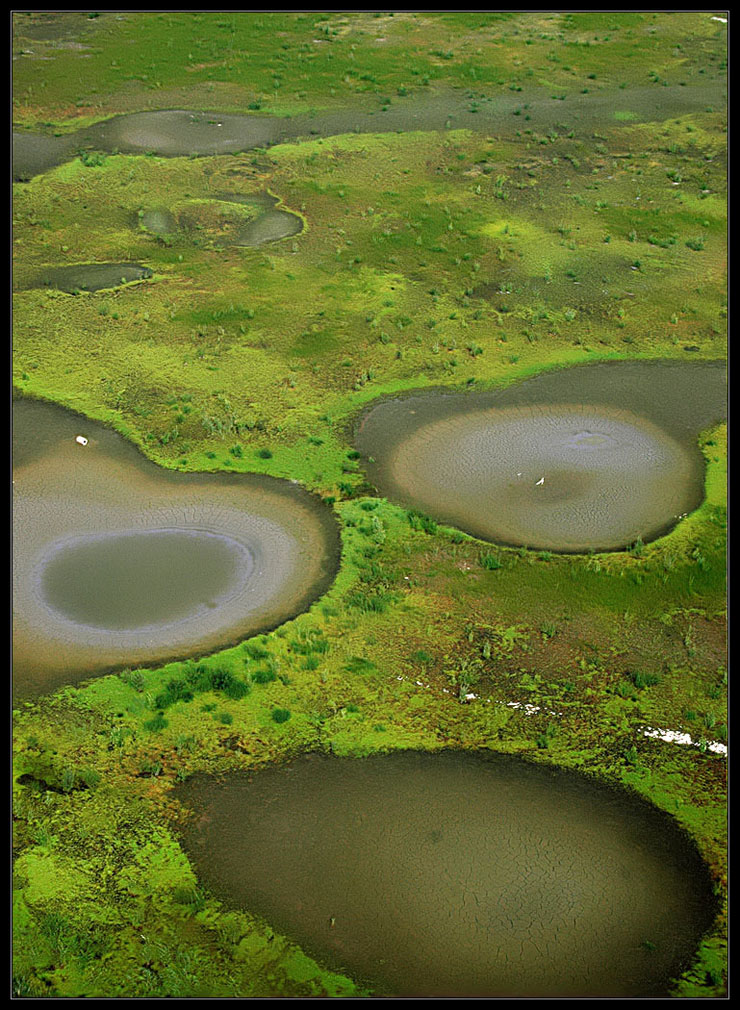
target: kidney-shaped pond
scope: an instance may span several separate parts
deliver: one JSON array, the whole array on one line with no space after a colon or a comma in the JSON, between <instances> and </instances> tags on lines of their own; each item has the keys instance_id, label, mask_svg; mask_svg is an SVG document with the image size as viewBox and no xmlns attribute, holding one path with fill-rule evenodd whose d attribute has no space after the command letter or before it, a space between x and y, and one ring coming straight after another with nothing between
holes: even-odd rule
<instances>
[{"instance_id":1,"label":"kidney-shaped pond","mask_svg":"<svg viewBox=\"0 0 740 1010\"><path fill-rule=\"evenodd\" d=\"M321 501L291 482L249 474L190 474L167 471L148 461L116 432L49 404L20 400L14 404L14 687L16 695L34 694L108 669L201 654L278 624L302 610L330 586L338 565L339 535L332 513Z\"/></svg>"},{"instance_id":2,"label":"kidney-shaped pond","mask_svg":"<svg viewBox=\"0 0 740 1010\"><path fill-rule=\"evenodd\" d=\"M587 778L500 755L483 756L450 751L434 754L407 751L361 759L341 759L311 754L286 765L218 780L198 776L177 789L177 796L193 813L183 830L183 842L202 883L228 904L254 911L328 965L369 983L378 993L408 996L662 996L689 961L716 912L709 874L692 843L669 816L628 793L600 786Z\"/></svg>"},{"instance_id":3,"label":"kidney-shaped pond","mask_svg":"<svg viewBox=\"0 0 740 1010\"><path fill-rule=\"evenodd\" d=\"M497 391L481 393L426 392L385 401L370 407L357 427L356 446L368 458L367 471L380 490L390 498L455 525L483 539L558 551L614 550L664 534L683 515L695 509L703 499L704 462L695 440L700 430L726 416L726 370L720 362L615 362L553 371Z\"/></svg>"}]
</instances>

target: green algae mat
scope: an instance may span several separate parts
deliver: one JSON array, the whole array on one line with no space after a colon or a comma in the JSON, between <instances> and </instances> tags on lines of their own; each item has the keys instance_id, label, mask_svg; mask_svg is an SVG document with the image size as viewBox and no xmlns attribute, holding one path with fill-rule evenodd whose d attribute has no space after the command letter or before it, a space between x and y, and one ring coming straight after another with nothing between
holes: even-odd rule
<instances>
[{"instance_id":1,"label":"green algae mat","mask_svg":"<svg viewBox=\"0 0 740 1010\"><path fill-rule=\"evenodd\" d=\"M527 823L509 846L505 816L480 802L474 827L453 813L471 783L454 763L488 759L616 797L607 844L620 849L607 885L620 944L609 992L693 998L726 994L727 839L726 412L727 304L727 30L724 12L354 12L105 12L13 13L13 396L20 411L59 411L61 428L19 424L14 432L15 515L25 515L24 472L37 474L38 543L87 509L76 473L107 439L136 463L111 462L86 494L106 501L94 529L119 551L91 559L98 583L87 584L67 541L56 568L34 566L23 536L16 535L16 623L35 647L14 657L14 713L13 995L30 998L365 997L418 991L431 945L401 953L383 940L406 921L429 873L461 887L423 908L451 968L421 994L600 995L599 981L575 969L601 958L587 926L593 859L582 879L569 844L554 848L556 889L541 880ZM306 499L330 551L278 505L262 515L297 539L287 610L203 646L210 608L242 581L188 546L214 533L200 511L226 516L218 486L228 487L229 508L249 517L251 486L297 508ZM258 892L305 833L321 848L320 812L346 817L336 835L379 859L385 835L361 803L370 761L397 760L402 786L386 799L393 840L380 884L366 857L342 870L378 896L356 929L327 905L332 889L282 879L279 902ZM69 627L88 627L104 595L114 612L126 562L127 615L103 620L143 640L160 604L185 607L190 646L110 656L103 644L75 674L39 613L52 602ZM671 443L670 480L691 490L672 497L654 520L632 519L614 539L530 538L527 509L566 510L576 488L606 511L643 493ZM506 486L484 484L492 516L503 493L519 525L468 523L456 507L470 471L484 467L491 442ZM651 863L676 868L672 939L631 901L629 888ZM570 460L553 462L550 442L592 455L608 444L625 464L618 497ZM515 965L507 952L557 931L567 912L577 944L539 975L536 947ZM498 437L447 432L450 400L501 414ZM405 762L428 765L447 811L422 825ZM440 923L465 946L500 950L503 974L465 972ZM512 869L494 885L464 889L492 835ZM167 522L145 523L158 505L154 484L199 488ZM145 531L170 538L158 569L160 602L148 606ZM511 412L528 411L527 463L518 467ZM660 379L591 383L581 375L653 370ZM647 818L637 848L621 844L635 803ZM306 760L318 771L316 791L289 778ZM303 807L259 783L292 780ZM587 855L586 814L566 820ZM423 452L399 439L430 426ZM332 775L340 763L348 775L332 804ZM68 460L51 481L43 475L49 458ZM116 534L140 531L136 555ZM529 410L528 389L554 391ZM373 417L391 424L371 445ZM151 491L128 474L151 469ZM551 426L569 408L567 432Z\"/></svg>"}]
</instances>

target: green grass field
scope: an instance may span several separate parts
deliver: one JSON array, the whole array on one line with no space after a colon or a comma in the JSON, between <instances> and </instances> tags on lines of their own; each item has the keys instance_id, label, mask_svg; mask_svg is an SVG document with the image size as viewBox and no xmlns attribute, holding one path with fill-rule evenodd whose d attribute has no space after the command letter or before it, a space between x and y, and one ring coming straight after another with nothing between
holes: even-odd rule
<instances>
[{"instance_id":1,"label":"green grass field","mask_svg":"<svg viewBox=\"0 0 740 1010\"><path fill-rule=\"evenodd\" d=\"M700 435L707 468L705 503L664 538L626 553L565 557L488 545L375 497L352 448L352 425L361 409L378 396L427 387L491 388L549 369L596 360L650 358L723 360L727 353L726 28L707 13L135 13L65 16L57 38L44 39L48 15L14 14L13 126L60 135L125 112L186 107L289 117L308 111L375 110L450 92L471 102L522 100L494 129L360 133L297 140L243 154L197 158L86 152L13 188L13 383L19 392L74 408L117 429L162 467L257 472L294 480L332 500L344 542L340 572L332 589L301 616L272 632L201 661L107 675L22 704L15 712L14 994L68 997L369 996L355 980L329 972L246 910L231 911L201 889L178 841L172 786L195 773L254 768L312 749L357 756L398 748L489 748L575 769L636 791L676 817L700 847L724 902L727 876L725 760L708 747L727 738L725 425ZM216 197L267 192L304 220L302 233L256 249L234 248L228 238L250 209ZM73 294L28 285L45 267L122 260L148 265L152 278L106 290ZM720 996L726 991L725 911L672 991L677 997ZM143 213L163 209L174 215L177 231L158 236L142 226ZM647 726L691 734L695 747L644 737ZM560 126L541 125L542 94L562 115ZM685 91L698 107L664 105Z\"/></svg>"}]
</instances>

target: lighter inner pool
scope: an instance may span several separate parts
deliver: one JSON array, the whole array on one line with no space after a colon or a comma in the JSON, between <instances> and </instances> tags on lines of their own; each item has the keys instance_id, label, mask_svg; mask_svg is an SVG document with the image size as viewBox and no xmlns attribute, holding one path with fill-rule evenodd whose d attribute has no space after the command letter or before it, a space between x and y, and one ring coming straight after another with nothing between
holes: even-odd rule
<instances>
[{"instance_id":1,"label":"lighter inner pool","mask_svg":"<svg viewBox=\"0 0 740 1010\"><path fill-rule=\"evenodd\" d=\"M397 485L409 491L425 510L447 516L457 524L499 541L560 550L619 547L641 539L648 540L693 503L687 494L694 475L693 459L676 441L644 419L611 409L562 406L476 411L422 427L398 447L391 460L391 472Z\"/></svg>"},{"instance_id":2,"label":"lighter inner pool","mask_svg":"<svg viewBox=\"0 0 740 1010\"><path fill-rule=\"evenodd\" d=\"M726 373L719 363L643 362L614 362L546 372L497 391L461 393L432 391L379 401L364 413L356 433L356 446L367 459L367 473L380 492L390 499L489 541L536 549L568 552L611 551L659 538L702 503L706 465L696 442L699 432L726 416Z\"/></svg>"},{"instance_id":3,"label":"lighter inner pool","mask_svg":"<svg viewBox=\"0 0 740 1010\"><path fill-rule=\"evenodd\" d=\"M148 530L121 534L84 537L57 545L43 565L40 577L42 595L47 605L66 619L78 624L114 630L125 630L169 623L198 616L218 606L242 587L254 566L249 552L232 538L199 530Z\"/></svg>"}]
</instances>

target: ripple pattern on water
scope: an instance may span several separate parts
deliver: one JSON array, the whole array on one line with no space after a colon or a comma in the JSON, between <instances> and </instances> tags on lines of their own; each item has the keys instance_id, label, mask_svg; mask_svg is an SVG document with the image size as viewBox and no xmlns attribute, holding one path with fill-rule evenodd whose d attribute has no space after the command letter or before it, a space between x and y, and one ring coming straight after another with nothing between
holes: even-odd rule
<instances>
[{"instance_id":1,"label":"ripple pattern on water","mask_svg":"<svg viewBox=\"0 0 740 1010\"><path fill-rule=\"evenodd\" d=\"M686 486L691 482L693 460L677 442L643 419L611 410L560 405L549 408L514 408L473 412L423 427L398 447L390 463L390 472L397 486L413 496L423 510L445 515L488 539L557 550L622 547L640 537L646 541L687 508Z\"/></svg>"},{"instance_id":2,"label":"ripple pattern on water","mask_svg":"<svg viewBox=\"0 0 740 1010\"><path fill-rule=\"evenodd\" d=\"M367 470L382 494L461 528L485 540L560 551L611 550L658 537L702 502L704 462L695 442L699 431L726 416L726 371L721 363L619 362L557 370L500 390L482 393L427 392L386 400L367 408L356 430L356 446L368 457Z\"/></svg>"},{"instance_id":3,"label":"ripple pattern on water","mask_svg":"<svg viewBox=\"0 0 740 1010\"><path fill-rule=\"evenodd\" d=\"M117 666L158 663L170 659L203 654L275 625L306 607L331 584L338 562L338 531L332 513L310 494L290 482L248 474L192 474L167 471L151 463L115 432L52 405L21 401L14 408L14 596L14 686L18 695L35 693ZM174 613L157 615L156 600L149 599L150 621L130 618L143 612L133 596L127 619L106 621L102 627L73 608L64 609L43 579L72 547L103 551L105 545L125 546L126 537L141 552L147 540L167 531L191 542L190 588L173 589ZM198 600L198 560L192 555L193 545L208 540L223 546L223 566L212 574L212 581ZM113 580L105 589L115 604L116 578L132 577L121 557L95 577ZM64 577L74 577L74 564L61 572L57 591L68 601L74 596L63 588ZM187 557L172 564L169 578L189 569ZM140 591L146 595L146 570L142 567ZM74 440L80 433L88 440L84 447ZM93 603L82 593L83 611Z\"/></svg>"}]
</instances>

